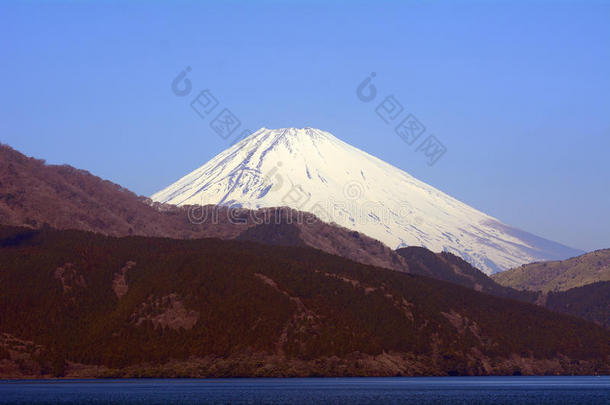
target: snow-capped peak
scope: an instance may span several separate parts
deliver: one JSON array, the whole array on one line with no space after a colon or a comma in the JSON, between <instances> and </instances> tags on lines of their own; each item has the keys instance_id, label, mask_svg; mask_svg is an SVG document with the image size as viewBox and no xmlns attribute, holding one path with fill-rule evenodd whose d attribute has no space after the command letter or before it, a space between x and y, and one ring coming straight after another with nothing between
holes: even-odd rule
<instances>
[{"instance_id":1,"label":"snow-capped peak","mask_svg":"<svg viewBox=\"0 0 610 405\"><path fill-rule=\"evenodd\" d=\"M313 213L327 222L334 222L377 239L394 248L406 246L423 246L435 251L447 251L455 253L487 273L492 273L534 261L563 258L580 253L578 251L512 228L485 214L412 177L407 173L338 139L328 132L313 128L300 128L260 129L245 139L219 154L201 167L151 197L155 201L179 205L194 204L220 204L254 209L264 207L285 206Z\"/></svg>"}]
</instances>

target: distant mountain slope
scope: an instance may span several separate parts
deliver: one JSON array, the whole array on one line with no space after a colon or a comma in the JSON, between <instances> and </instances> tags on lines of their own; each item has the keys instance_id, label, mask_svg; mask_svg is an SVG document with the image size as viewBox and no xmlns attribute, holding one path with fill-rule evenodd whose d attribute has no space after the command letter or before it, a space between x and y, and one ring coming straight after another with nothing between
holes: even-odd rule
<instances>
[{"instance_id":1,"label":"distant mountain slope","mask_svg":"<svg viewBox=\"0 0 610 405\"><path fill-rule=\"evenodd\" d=\"M551 292L546 296L545 307L555 311L571 314L597 323L610 329L610 280L603 282L597 282L559 292Z\"/></svg>"},{"instance_id":2,"label":"distant mountain slope","mask_svg":"<svg viewBox=\"0 0 610 405\"><path fill-rule=\"evenodd\" d=\"M76 231L37 230L0 227L0 375L5 377L55 375L78 376L291 376L390 375L587 374L610 372L610 332L589 322L516 301L498 298L442 281L363 265L307 247L272 246L242 241L223 241L218 239L184 240L138 237L116 238Z\"/></svg>"},{"instance_id":3,"label":"distant mountain slope","mask_svg":"<svg viewBox=\"0 0 610 405\"><path fill-rule=\"evenodd\" d=\"M416 247L400 248L395 252L404 257L409 265L409 272L451 282L460 285L482 292L495 295L501 297L511 298L526 302L533 302L537 299L537 294L533 292L520 291L499 285L488 276L479 270L475 268L469 263L457 256L446 252L434 253L424 248Z\"/></svg>"},{"instance_id":4,"label":"distant mountain slope","mask_svg":"<svg viewBox=\"0 0 610 405\"><path fill-rule=\"evenodd\" d=\"M155 201L177 205L194 204L215 204L253 209L284 206L313 213L325 221L332 222L380 241L394 249L409 246L422 246L434 251L447 251L461 257L486 273L490 274L533 261L562 259L584 253L511 227L416 179L407 173L344 142L327 132L312 128L290 128L272 129L262 128L247 138L220 153L202 166L152 196Z\"/></svg>"},{"instance_id":5,"label":"distant mountain slope","mask_svg":"<svg viewBox=\"0 0 610 405\"><path fill-rule=\"evenodd\" d=\"M270 223L257 225L248 229L238 236L237 240L246 240L281 246L311 246L326 252L351 259L361 263L370 264L447 281L479 291L503 297L516 299L526 302L532 302L536 300L537 294L516 290L499 285L488 276L459 257L447 252L434 253L425 248L417 247L402 248L395 251L388 251L386 246L354 231L347 231L329 238L329 233L335 233L336 228L322 222L317 222L307 227L303 227L293 223L286 223L286 219L278 221L272 215ZM310 214L301 213L306 216Z\"/></svg>"},{"instance_id":6,"label":"distant mountain slope","mask_svg":"<svg viewBox=\"0 0 610 405\"><path fill-rule=\"evenodd\" d=\"M362 263L402 271L409 272L409 265L401 256L384 244L365 235L334 224L329 224L319 220L314 214L298 211L285 207L280 208L263 208L255 211L244 209L239 209L235 211L241 215L248 228L241 233L236 238L240 240L254 241L272 245L293 246L309 246L325 252L350 259Z\"/></svg>"},{"instance_id":7,"label":"distant mountain slope","mask_svg":"<svg viewBox=\"0 0 610 405\"><path fill-rule=\"evenodd\" d=\"M524 265L492 276L495 281L502 285L522 290L539 291L547 292L552 291L564 291L600 281L610 281L610 249L593 251L577 257L561 261L541 262Z\"/></svg>"}]
</instances>

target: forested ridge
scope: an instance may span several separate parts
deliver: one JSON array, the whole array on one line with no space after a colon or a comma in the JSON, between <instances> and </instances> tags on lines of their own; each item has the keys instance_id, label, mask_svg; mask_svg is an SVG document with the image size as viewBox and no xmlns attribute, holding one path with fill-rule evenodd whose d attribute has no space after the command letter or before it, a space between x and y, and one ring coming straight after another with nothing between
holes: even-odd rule
<instances>
[{"instance_id":1,"label":"forested ridge","mask_svg":"<svg viewBox=\"0 0 610 405\"><path fill-rule=\"evenodd\" d=\"M323 375L418 375L586 373L609 372L610 332L584 320L548 311L541 307L484 294L451 283L360 264L307 247L269 246L246 241L225 241L216 239L182 240L141 237L118 238L78 231L59 231L46 227L40 230L1 227L0 236L0 372L3 376L36 375L134 376Z\"/></svg>"}]
</instances>

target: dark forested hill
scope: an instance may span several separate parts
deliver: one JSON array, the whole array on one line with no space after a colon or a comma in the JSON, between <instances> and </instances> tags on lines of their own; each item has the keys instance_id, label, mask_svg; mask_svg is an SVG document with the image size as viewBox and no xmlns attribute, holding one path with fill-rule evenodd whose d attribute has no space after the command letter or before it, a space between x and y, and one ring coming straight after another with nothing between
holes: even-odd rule
<instances>
[{"instance_id":1,"label":"dark forested hill","mask_svg":"<svg viewBox=\"0 0 610 405\"><path fill-rule=\"evenodd\" d=\"M0 375L9 376L67 375L72 376L240 376L371 375L543 374L609 372L610 332L594 324L528 304L483 294L457 285L424 277L363 265L307 247L268 246L246 241L224 241L216 239L185 240L139 237L118 238L77 231L36 230L4 227L0 231Z\"/></svg>"},{"instance_id":2,"label":"dark forested hill","mask_svg":"<svg viewBox=\"0 0 610 405\"><path fill-rule=\"evenodd\" d=\"M395 250L398 254L405 258L409 266L409 272L451 282L460 285L479 291L502 297L511 298L527 302L534 302L539 294L532 292L520 291L505 287L498 284L488 276L461 258L448 252L434 253L427 249L420 247L408 247Z\"/></svg>"},{"instance_id":3,"label":"dark forested hill","mask_svg":"<svg viewBox=\"0 0 610 405\"><path fill-rule=\"evenodd\" d=\"M610 329L610 281L598 282L560 292L550 292L546 297L545 307L557 311L574 315L593 321Z\"/></svg>"}]
</instances>

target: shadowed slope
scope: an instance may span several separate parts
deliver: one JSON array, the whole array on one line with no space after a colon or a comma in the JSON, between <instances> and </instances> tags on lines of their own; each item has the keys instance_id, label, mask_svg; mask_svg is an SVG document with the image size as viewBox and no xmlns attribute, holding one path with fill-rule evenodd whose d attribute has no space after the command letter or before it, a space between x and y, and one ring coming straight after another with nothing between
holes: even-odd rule
<instances>
[{"instance_id":1,"label":"shadowed slope","mask_svg":"<svg viewBox=\"0 0 610 405\"><path fill-rule=\"evenodd\" d=\"M9 376L52 374L60 375L177 376L404 375L578 373L608 372L609 332L593 324L527 304L483 294L450 283L363 265L307 247L286 247L217 239L179 240L132 237L118 239L84 232L2 228L0 243L0 324L4 361ZM30 341L28 355L17 351L6 341ZM16 363L18 357L27 355L29 360Z\"/></svg>"}]
</instances>

